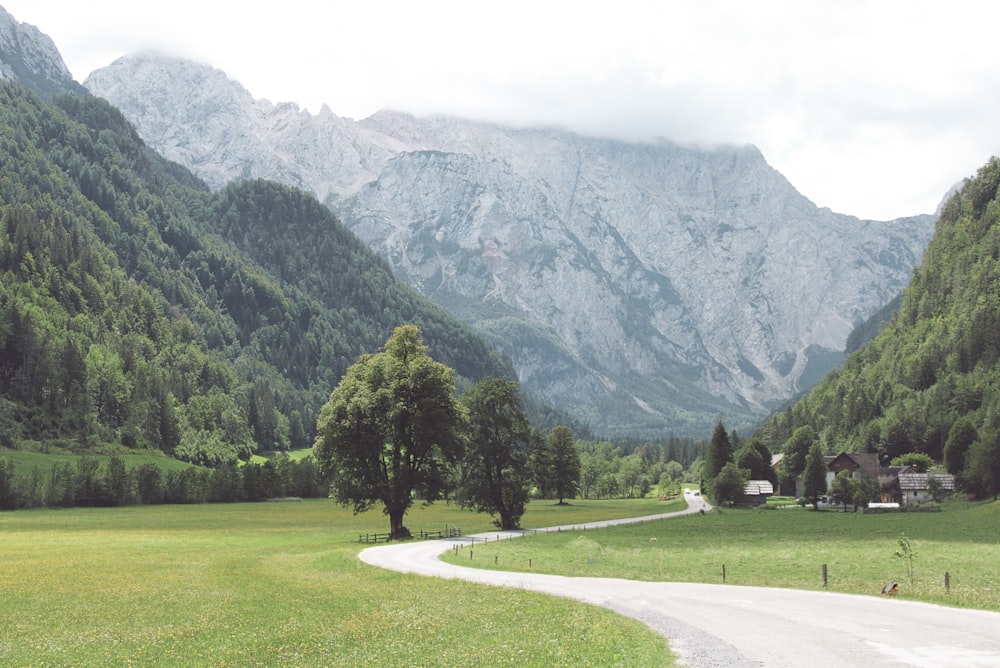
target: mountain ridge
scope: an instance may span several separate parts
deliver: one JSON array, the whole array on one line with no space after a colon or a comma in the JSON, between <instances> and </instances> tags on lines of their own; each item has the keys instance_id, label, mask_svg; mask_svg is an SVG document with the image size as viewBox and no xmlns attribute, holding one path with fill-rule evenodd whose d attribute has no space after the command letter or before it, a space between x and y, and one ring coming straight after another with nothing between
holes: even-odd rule
<instances>
[{"instance_id":1,"label":"mountain ridge","mask_svg":"<svg viewBox=\"0 0 1000 668\"><path fill-rule=\"evenodd\" d=\"M888 222L865 221L818 208L800 194L752 146L699 149L663 141L643 144L585 137L555 129L512 128L442 117L424 119L386 110L359 122L338 117L326 107L314 116L294 105L255 100L236 82L210 67L175 59L145 56L124 58L90 75L84 85L118 106L152 147L196 171L215 188L233 179L267 177L307 189L336 211L346 225L388 259L397 275L480 331L512 358L525 390L559 406L603 434L705 433L720 416L745 429L839 363L848 333L901 290L931 235L933 217L919 216Z\"/></svg>"},{"instance_id":2,"label":"mountain ridge","mask_svg":"<svg viewBox=\"0 0 1000 668\"><path fill-rule=\"evenodd\" d=\"M53 41L36 27L30 24L18 22L15 18L0 7L0 79L16 81L30 87L44 97L50 97L56 93L88 94L85 88L74 80Z\"/></svg>"}]
</instances>

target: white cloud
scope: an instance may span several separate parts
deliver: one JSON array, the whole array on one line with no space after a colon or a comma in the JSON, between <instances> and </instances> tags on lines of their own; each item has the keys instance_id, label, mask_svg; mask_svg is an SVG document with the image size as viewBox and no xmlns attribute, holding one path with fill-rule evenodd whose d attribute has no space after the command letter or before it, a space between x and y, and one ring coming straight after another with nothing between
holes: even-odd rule
<instances>
[{"instance_id":1,"label":"white cloud","mask_svg":"<svg viewBox=\"0 0 1000 668\"><path fill-rule=\"evenodd\" d=\"M514 0L475 3L439 0L317 3L311 0L284 0L280 3L177 0L160 5L112 0L84 5L74 0L7 0L3 6L19 20L33 23L55 40L77 80L125 53L151 48L213 64L244 84L254 96L297 103L315 112L323 102L340 115L359 119L385 106L417 113L443 113L523 124L557 124L584 132L634 139L662 136L679 142L752 143L805 195L820 205L862 217L889 218L933 210L946 189L1000 151L1000 132L993 113L1000 101L1000 57L993 38L999 8L969 0L941 2L659 1L579 2Z\"/></svg>"}]
</instances>

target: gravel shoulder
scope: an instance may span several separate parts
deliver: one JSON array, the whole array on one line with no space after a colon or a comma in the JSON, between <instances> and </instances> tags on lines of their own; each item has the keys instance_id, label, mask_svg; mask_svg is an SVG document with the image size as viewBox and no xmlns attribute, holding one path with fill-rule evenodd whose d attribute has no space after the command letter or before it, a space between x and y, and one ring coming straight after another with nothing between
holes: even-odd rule
<instances>
[{"instance_id":1,"label":"gravel shoulder","mask_svg":"<svg viewBox=\"0 0 1000 668\"><path fill-rule=\"evenodd\" d=\"M787 589L684 583L652 583L609 578L581 578L475 569L442 562L438 556L458 543L467 545L473 539L493 541L523 534L498 531L446 540L401 543L367 548L358 557L368 564L397 571L542 592L603 606L643 622L667 638L682 664L690 667L797 666L917 666L929 668L1000 667L1000 614L885 598ZM687 495L688 509L674 513L544 529L549 531L606 526L699 512L710 507L701 496Z\"/></svg>"}]
</instances>

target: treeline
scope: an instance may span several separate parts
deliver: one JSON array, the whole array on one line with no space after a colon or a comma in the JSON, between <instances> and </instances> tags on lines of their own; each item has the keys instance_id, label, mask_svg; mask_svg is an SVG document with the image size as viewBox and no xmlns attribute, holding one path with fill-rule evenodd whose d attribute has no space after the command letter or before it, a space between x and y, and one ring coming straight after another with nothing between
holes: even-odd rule
<instances>
[{"instance_id":1,"label":"treeline","mask_svg":"<svg viewBox=\"0 0 1000 668\"><path fill-rule=\"evenodd\" d=\"M375 349L400 322L419 322L431 349L464 379L512 375L511 365L466 327L394 279L384 262L351 235L330 212L305 193L260 181L238 184L214 194L190 173L150 152L117 110L98 98L57 96L50 105L15 83L0 82L0 448L14 448L22 441L74 440L82 451L110 442L138 449L153 448L192 463L217 467L255 452L310 447L314 439L316 414L345 370L363 351Z\"/></svg>"},{"instance_id":2,"label":"treeline","mask_svg":"<svg viewBox=\"0 0 1000 668\"><path fill-rule=\"evenodd\" d=\"M74 463L56 463L44 472L36 466L26 473L17 471L13 459L0 459L0 510L35 508L101 507L158 504L222 503L288 498L325 498L329 492L329 482L322 476L311 457L297 461L281 456L262 463L250 462L239 464L228 462L211 469L193 466L178 470L164 470L150 462L128 470L122 456L111 456L103 467L96 457L81 457Z\"/></svg>"},{"instance_id":3,"label":"treeline","mask_svg":"<svg viewBox=\"0 0 1000 668\"><path fill-rule=\"evenodd\" d=\"M81 456L74 462L55 463L43 470L36 466L16 468L13 459L0 457L0 510L52 507L105 507L143 504L221 503L264 500L283 497L324 498L329 495L329 480L323 476L312 457L293 460L282 454L263 462L222 462L213 467L192 466L179 470L162 468L149 462L129 469L120 456L111 456L103 463L94 456ZM640 498L654 492L664 493L679 492L681 483L693 480L690 468L698 471L707 443L671 437L664 443L619 441L573 441L581 462L579 493L584 498ZM540 464L533 451L530 473L534 481L533 494L536 498L553 498L551 473L544 463ZM540 445L549 435L540 430L533 442Z\"/></svg>"},{"instance_id":4,"label":"treeline","mask_svg":"<svg viewBox=\"0 0 1000 668\"><path fill-rule=\"evenodd\" d=\"M664 442L631 440L605 441L577 441L576 445L580 454L581 468L580 493L583 498L641 498L653 492L664 494L679 492L682 482L697 481L696 476L707 448L707 442L671 436Z\"/></svg>"},{"instance_id":5,"label":"treeline","mask_svg":"<svg viewBox=\"0 0 1000 668\"><path fill-rule=\"evenodd\" d=\"M773 452L785 451L800 429L809 428L827 455L840 451L877 453L883 465L907 453L923 453L955 475L961 490L978 497L1000 494L1000 254L1000 160L993 158L944 205L932 240L904 295L897 313L874 340L850 356L842 368L831 373L803 399L770 419L759 433Z\"/></svg>"}]
</instances>

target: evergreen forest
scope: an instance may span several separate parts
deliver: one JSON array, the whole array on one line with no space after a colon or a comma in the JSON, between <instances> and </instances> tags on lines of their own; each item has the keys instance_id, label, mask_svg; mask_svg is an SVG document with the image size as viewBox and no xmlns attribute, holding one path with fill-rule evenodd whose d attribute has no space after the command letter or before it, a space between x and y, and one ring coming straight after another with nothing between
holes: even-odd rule
<instances>
[{"instance_id":1,"label":"evergreen forest","mask_svg":"<svg viewBox=\"0 0 1000 668\"><path fill-rule=\"evenodd\" d=\"M62 94L48 102L15 83L0 82L0 449L37 443L81 453L113 444L126 449L155 450L191 463L216 466L247 458L254 453L311 447L318 410L349 365L362 353L375 350L401 322L417 323L433 355L454 369L461 385L486 376L512 377L511 365L468 328L394 279L385 262L363 245L309 194L263 181L241 182L215 194L187 171L148 150L119 112L100 98Z\"/></svg>"}]
</instances>

